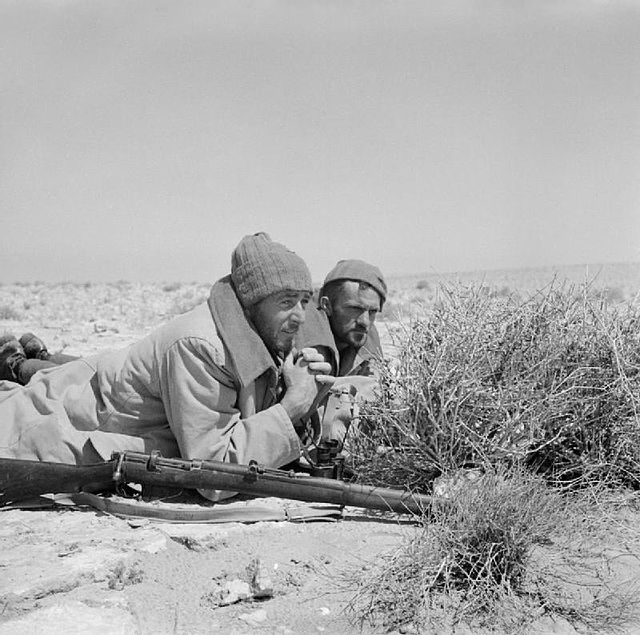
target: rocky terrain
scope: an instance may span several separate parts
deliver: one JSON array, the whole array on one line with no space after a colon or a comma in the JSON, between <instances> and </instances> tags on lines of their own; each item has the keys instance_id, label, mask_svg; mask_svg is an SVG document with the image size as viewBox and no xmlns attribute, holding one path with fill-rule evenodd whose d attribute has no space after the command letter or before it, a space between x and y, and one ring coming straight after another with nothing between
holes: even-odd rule
<instances>
[{"instance_id":1,"label":"rocky terrain","mask_svg":"<svg viewBox=\"0 0 640 635\"><path fill-rule=\"evenodd\" d=\"M375 519L354 510L346 512L343 521L306 523L272 522L209 524L180 524L121 519L84 508L62 508L44 511L25 510L3 511L0 520L1 565L3 574L0 584L0 634L22 633L247 633L257 631L271 633L337 633L360 632L345 609L353 593L348 580L350 569L366 567L377 552L392 548L415 529L399 519ZM257 569L262 581L258 587L251 584ZM275 508L286 504L276 500L266 502Z\"/></svg>"}]
</instances>

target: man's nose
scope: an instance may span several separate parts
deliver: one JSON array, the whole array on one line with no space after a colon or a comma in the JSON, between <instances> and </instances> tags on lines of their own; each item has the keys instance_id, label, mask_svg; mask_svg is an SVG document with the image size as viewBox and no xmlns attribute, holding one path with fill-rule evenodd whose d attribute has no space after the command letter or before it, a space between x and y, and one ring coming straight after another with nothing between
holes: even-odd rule
<instances>
[{"instance_id":1,"label":"man's nose","mask_svg":"<svg viewBox=\"0 0 640 635\"><path fill-rule=\"evenodd\" d=\"M305 308L300 301L298 302L292 311L291 318L300 324L304 323L306 316Z\"/></svg>"},{"instance_id":2,"label":"man's nose","mask_svg":"<svg viewBox=\"0 0 640 635\"><path fill-rule=\"evenodd\" d=\"M369 318L369 314L366 310L365 312L361 313L357 320L357 324L362 327L369 328L371 323L370 316Z\"/></svg>"}]
</instances>

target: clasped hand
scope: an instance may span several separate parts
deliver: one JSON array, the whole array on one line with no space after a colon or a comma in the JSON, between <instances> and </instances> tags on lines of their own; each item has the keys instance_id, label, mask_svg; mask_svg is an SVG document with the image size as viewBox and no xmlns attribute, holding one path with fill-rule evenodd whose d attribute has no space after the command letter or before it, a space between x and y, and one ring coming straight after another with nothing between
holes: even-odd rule
<instances>
[{"instance_id":1,"label":"clasped hand","mask_svg":"<svg viewBox=\"0 0 640 635\"><path fill-rule=\"evenodd\" d=\"M287 389L281 403L292 420L299 419L310 409L318 393L320 385L332 385L337 379L331 375L331 366L315 348L304 348L296 354L290 353L284 361L282 372Z\"/></svg>"}]
</instances>

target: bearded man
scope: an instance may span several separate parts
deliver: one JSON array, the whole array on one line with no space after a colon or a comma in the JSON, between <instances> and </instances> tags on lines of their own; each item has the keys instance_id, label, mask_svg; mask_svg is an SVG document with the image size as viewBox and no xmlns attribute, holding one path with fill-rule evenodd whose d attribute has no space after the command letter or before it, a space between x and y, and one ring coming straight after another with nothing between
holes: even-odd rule
<instances>
[{"instance_id":1,"label":"bearded man","mask_svg":"<svg viewBox=\"0 0 640 635\"><path fill-rule=\"evenodd\" d=\"M338 355L338 376L371 375L370 361L380 357L382 353L379 338L375 325L375 321L385 302L387 293L387 285L379 269L375 266L360 260L340 260L335 267L327 274L319 295L319 306L326 316L335 342Z\"/></svg>"},{"instance_id":2,"label":"bearded man","mask_svg":"<svg viewBox=\"0 0 640 635\"><path fill-rule=\"evenodd\" d=\"M324 389L319 398L318 413L311 416L322 420L322 424L315 422L315 427L322 428L324 436L343 441L353 414L348 402L340 399L341 393L348 392L358 401L371 398L377 382L373 362L382 359L382 351L375 321L384 304L387 294L387 285L379 268L359 259L340 260L327 275L320 290L317 306L308 308L306 320L298 337L298 345L317 348L331 365L334 373L338 376L331 389Z\"/></svg>"},{"instance_id":3,"label":"bearded man","mask_svg":"<svg viewBox=\"0 0 640 635\"><path fill-rule=\"evenodd\" d=\"M331 383L330 366L315 349L305 349L294 355L293 342L306 317L305 309L312 295L311 275L303 259L263 233L244 237L232 254L231 273L214 284L207 302L165 324L128 348L77 360L40 371L25 387L9 382L0 383L0 456L5 457L82 464L109 459L113 451L161 452L163 456L245 463L252 459L275 468L299 458L301 449L298 433L322 383ZM202 492L215 500L219 494Z\"/></svg>"}]
</instances>

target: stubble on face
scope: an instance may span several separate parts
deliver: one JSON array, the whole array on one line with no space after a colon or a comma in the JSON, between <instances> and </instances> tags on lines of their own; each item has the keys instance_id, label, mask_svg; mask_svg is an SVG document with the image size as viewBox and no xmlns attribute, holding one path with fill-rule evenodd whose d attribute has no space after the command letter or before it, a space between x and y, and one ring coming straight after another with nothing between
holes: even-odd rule
<instances>
[{"instance_id":1,"label":"stubble on face","mask_svg":"<svg viewBox=\"0 0 640 635\"><path fill-rule=\"evenodd\" d=\"M327 297L323 305L328 316L332 332L339 348L348 346L358 349L365 345L370 330L380 309L381 301L377 292L372 287L362 287L357 281L345 281L332 303Z\"/></svg>"},{"instance_id":2,"label":"stubble on face","mask_svg":"<svg viewBox=\"0 0 640 635\"><path fill-rule=\"evenodd\" d=\"M252 324L271 353L283 359L290 353L293 347L296 335L305 318L305 308L310 298L310 293L306 291L298 291L286 290L269 295L249 309L249 316Z\"/></svg>"}]
</instances>

